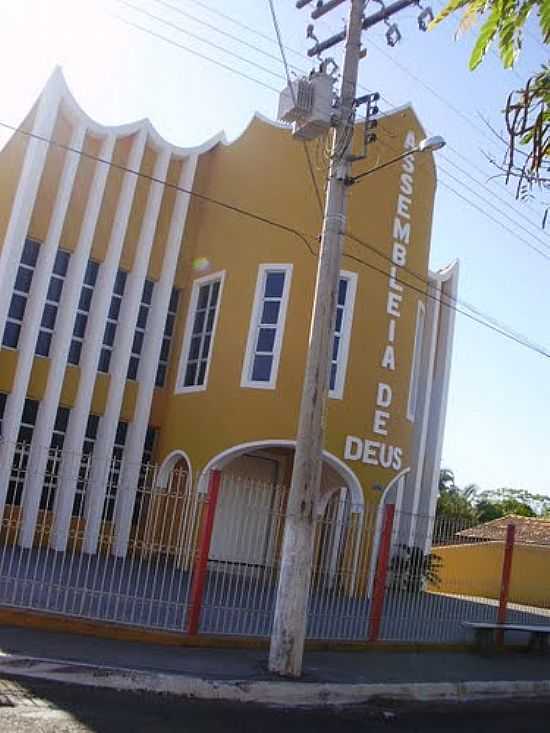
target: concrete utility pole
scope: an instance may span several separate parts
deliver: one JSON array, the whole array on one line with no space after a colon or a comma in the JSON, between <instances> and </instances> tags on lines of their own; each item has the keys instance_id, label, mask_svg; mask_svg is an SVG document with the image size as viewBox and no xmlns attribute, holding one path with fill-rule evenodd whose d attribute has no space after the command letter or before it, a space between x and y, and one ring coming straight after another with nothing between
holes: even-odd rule
<instances>
[{"instance_id":1,"label":"concrete utility pole","mask_svg":"<svg viewBox=\"0 0 550 733\"><path fill-rule=\"evenodd\" d=\"M343 150L343 154L332 157L329 173L308 354L303 389L293 470L287 510L277 597L269 660L269 669L282 675L299 676L301 672L305 634L305 625L312 567L315 525L315 515L321 475L330 358L332 346L343 238L346 222L347 179L350 165L347 159L354 127L354 110L358 70L361 52L361 36L365 0L351 0L348 29L341 85L340 120L333 134L332 152Z\"/></svg>"},{"instance_id":2,"label":"concrete utility pole","mask_svg":"<svg viewBox=\"0 0 550 733\"><path fill-rule=\"evenodd\" d=\"M337 295L346 219L347 190L353 179L350 174L352 142L355 122L356 90L361 50L361 31L383 21L388 25L387 42L393 46L401 37L396 25L386 23L390 16L411 5L419 5L419 0L398 0L386 8L382 0L376 0L383 8L366 19L364 15L366 0L347 0L351 4L347 29L310 49L309 55L313 56L346 39L340 93L334 130L314 302L295 453L282 549L281 564L269 658L269 669L281 675L297 677L301 674L313 557L317 502L321 476L326 410ZM346 0L320 0L312 14L312 18L317 18L343 4ZM432 11L427 8L419 18L419 25L422 30L421 18L426 26L426 15ZM301 9L312 0L297 0L296 5ZM309 28L308 35L315 37Z\"/></svg>"}]
</instances>

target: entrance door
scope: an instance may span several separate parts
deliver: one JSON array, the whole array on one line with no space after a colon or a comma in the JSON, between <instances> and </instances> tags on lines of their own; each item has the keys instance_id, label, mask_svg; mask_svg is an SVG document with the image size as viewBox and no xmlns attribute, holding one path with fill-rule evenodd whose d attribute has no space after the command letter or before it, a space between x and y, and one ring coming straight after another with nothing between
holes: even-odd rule
<instances>
[{"instance_id":1,"label":"entrance door","mask_svg":"<svg viewBox=\"0 0 550 733\"><path fill-rule=\"evenodd\" d=\"M248 565L264 566L271 564L275 549L273 533L273 508L276 498L279 463L273 458L245 454L235 460L224 469L215 518L209 560Z\"/></svg>"}]
</instances>

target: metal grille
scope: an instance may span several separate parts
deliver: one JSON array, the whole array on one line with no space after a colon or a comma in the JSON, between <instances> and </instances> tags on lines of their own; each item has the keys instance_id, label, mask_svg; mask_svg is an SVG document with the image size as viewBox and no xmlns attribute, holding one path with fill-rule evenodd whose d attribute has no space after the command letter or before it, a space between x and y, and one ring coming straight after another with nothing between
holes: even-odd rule
<instances>
[{"instance_id":1,"label":"metal grille","mask_svg":"<svg viewBox=\"0 0 550 733\"><path fill-rule=\"evenodd\" d=\"M192 633L269 636L273 623L288 493L287 486L216 471L193 486L182 463L167 473L150 463L141 464L137 485L129 486L121 478L112 497L114 511L104 513L97 549L92 553L83 552L86 504L94 491L106 488L93 485L89 468L90 453L69 456L60 447L48 446L45 472L40 482L28 480L34 469L28 461L29 443L19 443L16 449L0 534L0 605L148 628ZM463 621L496 621L502 585L505 530L453 519L389 511L389 507L354 506L345 487L323 495L318 506L306 635L316 639L383 640L394 642L461 642L469 639ZM535 540L523 531L514 545L507 622L548 625L550 621L550 591L547 580L550 539L545 543L546 526L537 525ZM66 544L66 524L55 512L70 503L63 499L65 471L78 478L79 499L74 505ZM131 533L127 544L118 534L119 506L133 506ZM120 455L97 475L122 476ZM31 521L33 506L39 509L34 533L22 530L23 521ZM30 495L39 488L41 496Z\"/></svg>"},{"instance_id":2,"label":"metal grille","mask_svg":"<svg viewBox=\"0 0 550 733\"><path fill-rule=\"evenodd\" d=\"M86 477L81 479L81 500L76 515L72 517L67 547L64 551L54 550L50 542L55 525L53 512L42 509L39 513L32 547L21 547L19 535L24 508L11 504L6 505L0 538L0 604L144 627L184 631L190 568L195 549L196 524L200 515L201 497L192 492L187 472L179 468L173 469L166 487L158 487L156 466L148 464L142 467L140 482L137 491L131 536L126 552L115 555L113 551L114 527L111 521L103 521L97 553L89 554L81 551L84 532L84 508L87 495L93 488ZM49 460L44 482L44 491L53 491L61 485L59 470L74 470L75 461L59 461L59 451ZM17 480L24 483L26 467L18 469ZM18 452L22 455L29 450L27 446ZM89 459L84 453L81 458L83 464ZM131 487L120 487L118 491L128 491ZM45 507L54 501L47 497Z\"/></svg>"}]
</instances>

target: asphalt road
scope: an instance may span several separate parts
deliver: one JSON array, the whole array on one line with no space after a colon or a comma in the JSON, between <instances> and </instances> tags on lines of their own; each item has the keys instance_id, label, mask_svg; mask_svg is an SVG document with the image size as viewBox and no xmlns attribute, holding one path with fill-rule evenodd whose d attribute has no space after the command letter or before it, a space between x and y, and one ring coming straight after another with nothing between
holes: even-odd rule
<instances>
[{"instance_id":1,"label":"asphalt road","mask_svg":"<svg viewBox=\"0 0 550 733\"><path fill-rule=\"evenodd\" d=\"M0 731L15 733L146 733L215 733L219 731L231 733L303 733L308 730L317 733L376 733L381 730L390 733L422 733L440 731L478 733L490 731L501 733L537 733L549 730L550 702L517 701L497 704L425 705L394 705L381 701L375 705L334 710L289 710L240 705L189 701L158 695L120 692L23 679L1 679L0 684Z\"/></svg>"}]
</instances>

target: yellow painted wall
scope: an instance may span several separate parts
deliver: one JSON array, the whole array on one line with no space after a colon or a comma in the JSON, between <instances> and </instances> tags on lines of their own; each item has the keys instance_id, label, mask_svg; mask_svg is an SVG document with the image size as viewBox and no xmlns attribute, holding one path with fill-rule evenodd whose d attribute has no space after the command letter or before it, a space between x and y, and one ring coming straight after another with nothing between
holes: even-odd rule
<instances>
[{"instance_id":1,"label":"yellow painted wall","mask_svg":"<svg viewBox=\"0 0 550 733\"><path fill-rule=\"evenodd\" d=\"M190 457L194 476L217 454L245 442L277 439L290 440L295 438L312 305L321 214L310 178L303 147L287 130L256 117L240 138L228 145L220 144L199 158L194 188L197 193L304 232L313 253L298 235L196 197L191 200L175 282L182 291L165 389L155 389L151 422L161 428L156 457L159 461L174 449L183 449ZM405 419L418 299L423 299L422 283L401 271L398 276L415 287L404 294L397 330L397 370L392 374L380 367L389 318L386 314L390 262L393 226L402 169L399 162L369 176L350 190L348 230L365 242L364 246L346 239L343 269L359 273L344 398L328 400L326 449L342 460L347 434L385 442L403 449L402 467L408 466L412 423ZM292 281L276 390L240 388L241 375L259 265L267 263L293 264ZM203 274L226 272L207 390L190 394L173 394L193 280ZM406 266L425 280L427 273L435 180L433 161L429 154L416 162L411 213L412 233ZM127 166L134 135L117 140L90 256L100 263L105 257L124 174L117 166ZM368 159L354 168L356 175L403 152L406 135L413 130L418 141L425 135L412 109L408 107L380 121L378 142L370 147ZM84 156L80 160L71 201L60 242L69 250L76 245L96 163ZM51 146L31 224L31 233L41 240L46 236L55 188L64 162L65 151ZM150 182L139 178L120 265L126 269L132 266ZM159 277L176 194L172 188L165 189L149 267L149 277ZM378 381L392 384L393 399L387 439L374 434L372 427ZM377 501L381 494L370 489L376 484L386 485L396 471L350 461L349 465L360 479L368 498ZM46 389L49 360L37 359L34 365L29 393L39 400ZM17 355L0 349L0 389L10 391ZM61 400L67 407L74 405L80 370L68 367ZM91 411L102 414L107 396L108 376L98 374ZM138 387L128 383L122 411L123 419L132 417ZM15 144L0 153L0 172L6 160L21 160L22 151ZM71 129L61 114L55 130L55 138L68 143ZM152 174L157 153L148 145L141 168L146 175ZM87 134L83 150L93 156L100 152L100 141ZM182 163L174 159L170 164L168 181L177 184ZM0 199L0 215L5 217L13 185L7 185L5 197ZM321 195L325 184L322 161L314 169ZM207 272L193 268L199 257L208 262ZM356 143L363 131L357 128Z\"/></svg>"},{"instance_id":2,"label":"yellow painted wall","mask_svg":"<svg viewBox=\"0 0 550 733\"><path fill-rule=\"evenodd\" d=\"M443 565L440 574L442 581L441 585L431 589L445 593L476 596L498 599L500 594L502 566L504 550L504 543L488 542L434 548L433 552L441 557ZM516 603L550 608L550 547L523 545L516 545L514 549L509 601Z\"/></svg>"},{"instance_id":3,"label":"yellow painted wall","mask_svg":"<svg viewBox=\"0 0 550 733\"><path fill-rule=\"evenodd\" d=\"M207 390L173 395L168 401L160 437L159 458L180 447L190 455L194 475L219 452L248 441L295 438L317 261L298 236L207 202L195 199L191 205L176 283L184 290L177 322L169 389L173 391L193 280L208 273L226 272ZM378 439L371 431L378 381L391 381L394 391L390 429L386 442L404 448L403 467L407 466L413 424L405 418L418 299L424 295L406 290L398 326L398 365L393 377L379 366L386 342L388 275L369 268L368 263L388 273L390 263L364 247L346 242L346 252L367 261L365 266L346 256L342 268L359 273L344 400L329 399L326 448L342 459L346 434ZM228 146L219 145L199 160L195 191L316 236L320 227L320 215L301 146L287 131L256 118L240 139ZM293 263L293 275L276 390L241 388L240 383L258 268L263 263ZM389 257L393 246L392 230L402 169L397 163L352 187L348 229ZM415 168L411 242L408 249L408 267L426 279L435 178L431 156ZM377 143L369 154L368 167L401 153L407 132L412 129L420 140L424 133L410 108L385 119L380 138L392 147ZM386 484L396 472L350 461L366 491L376 483ZM192 262L201 257L208 262L207 272L193 270Z\"/></svg>"}]
</instances>

